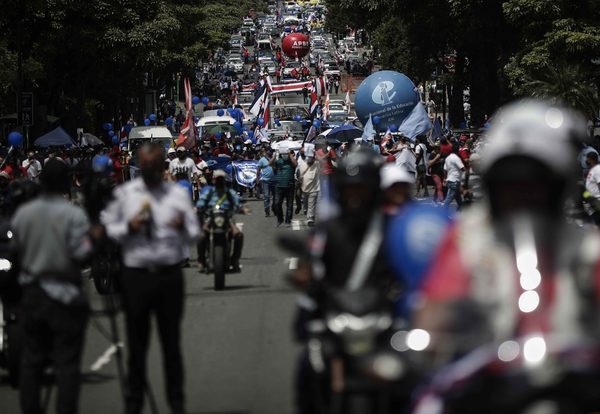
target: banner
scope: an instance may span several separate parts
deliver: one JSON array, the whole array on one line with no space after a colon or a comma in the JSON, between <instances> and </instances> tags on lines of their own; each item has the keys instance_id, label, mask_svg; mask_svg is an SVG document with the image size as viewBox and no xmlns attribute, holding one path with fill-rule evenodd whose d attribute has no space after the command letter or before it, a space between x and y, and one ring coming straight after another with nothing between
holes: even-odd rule
<instances>
[{"instance_id":1,"label":"banner","mask_svg":"<svg viewBox=\"0 0 600 414\"><path fill-rule=\"evenodd\" d=\"M250 188L255 188L257 181L257 177L258 161L248 160L250 161L238 161L232 162L233 170L233 174L238 184L245 187Z\"/></svg>"},{"instance_id":2,"label":"banner","mask_svg":"<svg viewBox=\"0 0 600 414\"><path fill-rule=\"evenodd\" d=\"M231 157L227 156L218 156L216 157L206 157L202 159L207 163L207 164L210 170L226 170L227 166L231 163Z\"/></svg>"}]
</instances>

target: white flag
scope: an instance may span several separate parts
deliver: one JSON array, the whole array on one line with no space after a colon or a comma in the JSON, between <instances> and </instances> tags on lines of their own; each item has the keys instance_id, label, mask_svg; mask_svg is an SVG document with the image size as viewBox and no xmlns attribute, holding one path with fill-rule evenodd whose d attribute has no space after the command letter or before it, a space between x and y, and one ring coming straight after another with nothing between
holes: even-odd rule
<instances>
[{"instance_id":1,"label":"white flag","mask_svg":"<svg viewBox=\"0 0 600 414\"><path fill-rule=\"evenodd\" d=\"M364 141L372 141L375 134L375 130L373 127L371 115L369 115L369 118L363 130L362 139Z\"/></svg>"}]
</instances>

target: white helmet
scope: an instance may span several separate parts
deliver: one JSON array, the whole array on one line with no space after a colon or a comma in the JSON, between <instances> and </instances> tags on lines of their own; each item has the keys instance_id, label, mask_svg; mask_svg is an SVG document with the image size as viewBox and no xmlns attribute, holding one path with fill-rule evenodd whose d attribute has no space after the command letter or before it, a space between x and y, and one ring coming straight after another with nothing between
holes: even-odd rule
<instances>
[{"instance_id":1,"label":"white helmet","mask_svg":"<svg viewBox=\"0 0 600 414\"><path fill-rule=\"evenodd\" d=\"M517 102L502 108L493 118L486 144L482 150L480 166L484 177L498 161L514 156L534 159L546 166L559 177L571 178L575 173L577 165L575 161L579 143L586 139L587 131L585 119L578 113L570 109L546 102L531 99Z\"/></svg>"}]
</instances>

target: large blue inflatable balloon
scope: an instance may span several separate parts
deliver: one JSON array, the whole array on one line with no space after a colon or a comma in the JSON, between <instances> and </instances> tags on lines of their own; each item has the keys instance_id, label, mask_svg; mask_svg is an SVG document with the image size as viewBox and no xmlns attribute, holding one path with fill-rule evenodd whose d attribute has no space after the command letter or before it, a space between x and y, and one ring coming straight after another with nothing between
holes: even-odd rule
<instances>
[{"instance_id":1,"label":"large blue inflatable balloon","mask_svg":"<svg viewBox=\"0 0 600 414\"><path fill-rule=\"evenodd\" d=\"M400 213L392 219L385 236L385 249L387 257L398 279L411 291L418 289L422 280L430 266L450 223L446 209L433 206L415 203L408 206Z\"/></svg>"},{"instance_id":2,"label":"large blue inflatable balloon","mask_svg":"<svg viewBox=\"0 0 600 414\"><path fill-rule=\"evenodd\" d=\"M379 117L378 130L386 130L390 124L401 125L403 120L409 115L419 101L418 94L412 81L406 75L393 71L378 71L366 78L359 86L356 92L355 103L356 114L363 125L365 125L370 115L373 117Z\"/></svg>"},{"instance_id":3,"label":"large blue inflatable balloon","mask_svg":"<svg viewBox=\"0 0 600 414\"><path fill-rule=\"evenodd\" d=\"M8 140L9 146L16 147L21 147L23 144L23 136L20 132L16 131L11 131L8 136Z\"/></svg>"}]
</instances>

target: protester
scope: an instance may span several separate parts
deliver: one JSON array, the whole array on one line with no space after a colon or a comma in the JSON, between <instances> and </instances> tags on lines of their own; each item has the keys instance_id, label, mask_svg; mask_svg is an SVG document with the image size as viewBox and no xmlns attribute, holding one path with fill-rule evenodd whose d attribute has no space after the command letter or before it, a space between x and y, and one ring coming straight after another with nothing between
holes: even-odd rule
<instances>
[{"instance_id":1,"label":"protester","mask_svg":"<svg viewBox=\"0 0 600 414\"><path fill-rule=\"evenodd\" d=\"M299 166L300 185L302 190L304 210L306 211L307 225L312 227L315 223L317 201L319 196L320 186L320 164L315 159L314 149L311 148L305 151L306 158L305 162L301 163Z\"/></svg>"},{"instance_id":2,"label":"protester","mask_svg":"<svg viewBox=\"0 0 600 414\"><path fill-rule=\"evenodd\" d=\"M297 161L293 152L285 150L277 153L278 156L271 158L270 163L274 168L276 176L276 197L275 199L277 222L278 227L284 223L285 218L285 224L290 225L293 213L294 191L294 171L297 165ZM283 209L284 201L286 204L285 216Z\"/></svg>"},{"instance_id":3,"label":"protester","mask_svg":"<svg viewBox=\"0 0 600 414\"><path fill-rule=\"evenodd\" d=\"M444 207L448 207L454 198L460 210L462 203L461 186L463 174L465 171L465 167L459 156L457 154L459 150L455 147L452 152L446 158L444 164L444 170L446 173L446 177L445 181L447 188L447 193L444 202Z\"/></svg>"},{"instance_id":4,"label":"protester","mask_svg":"<svg viewBox=\"0 0 600 414\"><path fill-rule=\"evenodd\" d=\"M41 173L42 169L42 165L35 157L34 152L30 151L28 154L27 159L22 162L22 168L26 171L27 177L29 179L37 182Z\"/></svg>"},{"instance_id":5,"label":"protester","mask_svg":"<svg viewBox=\"0 0 600 414\"><path fill-rule=\"evenodd\" d=\"M105 210L102 219L109 237L119 243L122 251L124 268L122 273L121 284L128 340L128 384L126 414L142 413L146 384L146 361L149 342L151 314L155 315L163 351L167 399L173 413L183 413L185 404L184 391L183 364L181 353L181 323L184 305L184 295L183 277L180 265L184 258L182 252L184 246L189 246L200 234L200 228L188 193L177 184L163 181L164 161L164 151L159 144L145 144L137 151L142 176L116 188L114 199Z\"/></svg>"},{"instance_id":6,"label":"protester","mask_svg":"<svg viewBox=\"0 0 600 414\"><path fill-rule=\"evenodd\" d=\"M261 157L258 162L257 177L260 177L259 181L262 191L265 217L269 217L271 210L276 213L275 203L276 193L276 178L273 169L270 164L269 150L265 149L261 149Z\"/></svg>"}]
</instances>

